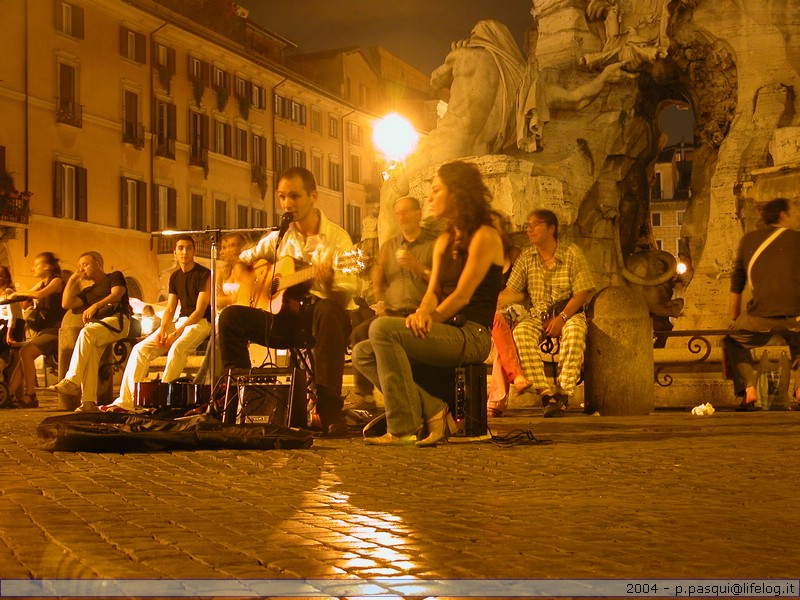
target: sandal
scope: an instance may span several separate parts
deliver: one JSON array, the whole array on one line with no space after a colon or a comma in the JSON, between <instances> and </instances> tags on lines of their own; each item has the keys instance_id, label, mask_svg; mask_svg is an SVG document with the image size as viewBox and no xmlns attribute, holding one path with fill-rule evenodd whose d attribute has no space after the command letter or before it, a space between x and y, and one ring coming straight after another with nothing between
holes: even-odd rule
<instances>
[{"instance_id":1,"label":"sandal","mask_svg":"<svg viewBox=\"0 0 800 600\"><path fill-rule=\"evenodd\" d=\"M762 410L761 406L756 406L756 401L748 403L743 398L738 408L734 409L738 412L753 412Z\"/></svg>"},{"instance_id":2,"label":"sandal","mask_svg":"<svg viewBox=\"0 0 800 600\"><path fill-rule=\"evenodd\" d=\"M493 407L487 407L487 416L490 418L499 418L503 416L504 412L504 411L501 410Z\"/></svg>"},{"instance_id":3,"label":"sandal","mask_svg":"<svg viewBox=\"0 0 800 600\"><path fill-rule=\"evenodd\" d=\"M513 384L515 392L518 396L522 394L532 387L532 383L528 380L523 378L523 379L519 381L515 381Z\"/></svg>"},{"instance_id":4,"label":"sandal","mask_svg":"<svg viewBox=\"0 0 800 600\"><path fill-rule=\"evenodd\" d=\"M20 399L16 400L12 403L14 408L25 409L36 408L40 407L35 392L31 393L24 393Z\"/></svg>"}]
</instances>

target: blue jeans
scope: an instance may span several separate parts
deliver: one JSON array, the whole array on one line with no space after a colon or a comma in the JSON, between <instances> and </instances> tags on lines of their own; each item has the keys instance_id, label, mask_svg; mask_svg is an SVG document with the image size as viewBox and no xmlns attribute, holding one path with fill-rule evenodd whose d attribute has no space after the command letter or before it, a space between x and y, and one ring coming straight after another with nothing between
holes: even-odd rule
<instances>
[{"instance_id":1,"label":"blue jeans","mask_svg":"<svg viewBox=\"0 0 800 600\"><path fill-rule=\"evenodd\" d=\"M386 410L388 432L398 437L415 433L423 423L443 410L446 405L443 401L429 394L414 382L411 367L411 361L441 367L454 367L464 364L483 362L489 354L491 343L490 329L468 320L462 328L435 322L426 338L416 338L405 325L405 319L400 317L380 317L372 322L369 329L369 339L355 345L352 352L354 366L366 376L383 394Z\"/></svg>"}]
</instances>

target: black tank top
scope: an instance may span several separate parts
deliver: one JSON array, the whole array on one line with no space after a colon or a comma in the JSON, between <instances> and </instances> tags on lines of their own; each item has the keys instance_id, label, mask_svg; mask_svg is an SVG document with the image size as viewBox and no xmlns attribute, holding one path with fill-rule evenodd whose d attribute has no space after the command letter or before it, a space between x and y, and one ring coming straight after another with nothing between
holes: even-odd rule
<instances>
[{"instance_id":1,"label":"black tank top","mask_svg":"<svg viewBox=\"0 0 800 600\"><path fill-rule=\"evenodd\" d=\"M475 290L468 304L462 308L459 314L463 315L467 320L475 322L490 328L496 311L497 298L502 288L503 265L492 264L483 280ZM455 258L449 248L445 253L441 264L439 281L443 296L447 296L455 290L467 259L467 253L459 253Z\"/></svg>"}]
</instances>

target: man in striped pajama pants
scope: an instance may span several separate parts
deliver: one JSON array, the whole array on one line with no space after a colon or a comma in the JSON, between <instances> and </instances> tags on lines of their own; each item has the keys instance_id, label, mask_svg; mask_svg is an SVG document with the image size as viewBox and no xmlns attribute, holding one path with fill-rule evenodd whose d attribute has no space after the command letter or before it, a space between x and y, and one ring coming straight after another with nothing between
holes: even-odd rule
<instances>
[{"instance_id":1,"label":"man in striped pajama pants","mask_svg":"<svg viewBox=\"0 0 800 600\"><path fill-rule=\"evenodd\" d=\"M516 326L513 333L524 373L540 396L546 418L564 415L570 397L573 393L579 377L586 343L587 323L583 307L595 285L589 266L579 247L574 244L558 241L558 219L550 210L536 209L527 218L527 233L532 245L516 261L506 287L499 296L498 307L530 300L531 311ZM545 336L559 340L557 388L553 389L545 374L539 345ZM558 304L558 310L553 312L552 307Z\"/></svg>"}]
</instances>

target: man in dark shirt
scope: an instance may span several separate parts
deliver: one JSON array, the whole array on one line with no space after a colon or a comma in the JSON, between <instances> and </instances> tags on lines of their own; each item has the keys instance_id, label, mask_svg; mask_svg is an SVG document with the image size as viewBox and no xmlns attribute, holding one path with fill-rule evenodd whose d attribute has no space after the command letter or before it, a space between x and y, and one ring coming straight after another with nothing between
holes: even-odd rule
<instances>
[{"instance_id":1,"label":"man in dark shirt","mask_svg":"<svg viewBox=\"0 0 800 600\"><path fill-rule=\"evenodd\" d=\"M168 301L161 325L156 331L133 347L125 369L120 387L120 397L113 403L129 410L134 407L135 384L145 380L152 360L166 353L167 358L161 382L169 383L181 376L188 357L211 333L210 312L210 270L194 261L195 247L193 238L185 234L177 236L174 253L179 268L170 276ZM178 320L173 322L178 303L180 303L180 312Z\"/></svg>"},{"instance_id":2,"label":"man in dark shirt","mask_svg":"<svg viewBox=\"0 0 800 600\"><path fill-rule=\"evenodd\" d=\"M67 310L84 309L82 314L84 325L78 336L68 369L63 380L49 388L63 394L73 395L80 392L82 403L75 411L97 411L98 366L104 347L128 336L130 321L130 308L125 278L119 270L106 274L103 269L103 257L98 253L90 250L79 257L78 268L67 281L62 298L62 307ZM80 280L90 281L91 285L81 290Z\"/></svg>"},{"instance_id":3,"label":"man in dark shirt","mask_svg":"<svg viewBox=\"0 0 800 600\"><path fill-rule=\"evenodd\" d=\"M793 362L800 354L800 253L800 231L795 230L800 224L800 212L785 198L777 198L765 204L761 210L765 228L746 233L740 241L731 281L730 315L733 320L732 328L744 332L730 335L723 339L732 370L735 394L741 401L740 410L755 410L758 398L750 349L764 345L776 334L786 338ZM745 312L741 311L742 294L747 286L751 294ZM796 390L795 399L800 398L800 390Z\"/></svg>"}]
</instances>

